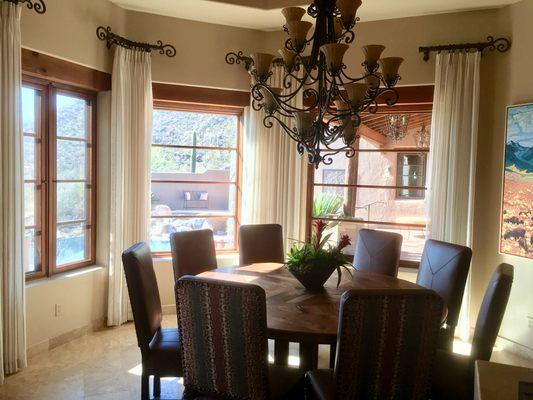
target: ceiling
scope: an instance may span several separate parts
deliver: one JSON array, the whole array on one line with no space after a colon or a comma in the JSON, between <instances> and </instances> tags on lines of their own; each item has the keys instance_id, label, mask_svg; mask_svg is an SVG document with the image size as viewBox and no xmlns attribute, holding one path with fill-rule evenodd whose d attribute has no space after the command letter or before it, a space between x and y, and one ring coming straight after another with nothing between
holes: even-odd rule
<instances>
[{"instance_id":1,"label":"ceiling","mask_svg":"<svg viewBox=\"0 0 533 400\"><path fill-rule=\"evenodd\" d=\"M110 0L115 4L128 9L174 17L211 23L263 30L280 30L285 20L278 9L291 5L308 5L312 0L181 0ZM516 2L516 0L387 0L365 0L358 14L363 21L379 20L413 16L499 7Z\"/></svg>"},{"instance_id":2,"label":"ceiling","mask_svg":"<svg viewBox=\"0 0 533 400\"><path fill-rule=\"evenodd\" d=\"M389 114L370 114L366 113L362 115L362 123L368 127L380 133L385 134L385 130L387 126L388 122L388 118ZM428 127L431 126L431 121L432 115L429 111L425 113L409 113L410 115L408 126L408 130L419 130L424 126Z\"/></svg>"}]
</instances>

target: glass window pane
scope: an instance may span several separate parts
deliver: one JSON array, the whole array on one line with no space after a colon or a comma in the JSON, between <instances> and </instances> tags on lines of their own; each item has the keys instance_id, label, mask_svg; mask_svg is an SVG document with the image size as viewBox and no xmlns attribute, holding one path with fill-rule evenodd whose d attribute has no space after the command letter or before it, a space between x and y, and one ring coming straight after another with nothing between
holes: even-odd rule
<instances>
[{"instance_id":1,"label":"glass window pane","mask_svg":"<svg viewBox=\"0 0 533 400\"><path fill-rule=\"evenodd\" d=\"M340 237L345 234L349 236L351 240L351 245L345 248L344 253L354 255L355 246L359 230L365 228L391 232L397 233L403 236L401 259L407 261L420 261L425 242L425 228L406 227L398 226L390 226L375 224L368 224L359 222L339 221L328 222L327 233L331 233L330 243L333 244L337 243Z\"/></svg>"},{"instance_id":2,"label":"glass window pane","mask_svg":"<svg viewBox=\"0 0 533 400\"><path fill-rule=\"evenodd\" d=\"M57 227L56 248L56 264L58 267L62 265L82 261L87 258L86 248L85 244L86 240L87 231L84 223L76 224L60 225Z\"/></svg>"},{"instance_id":3,"label":"glass window pane","mask_svg":"<svg viewBox=\"0 0 533 400\"><path fill-rule=\"evenodd\" d=\"M62 94L57 94L56 97L57 119L57 136L66 137L83 138L87 138L87 105L85 100L80 98L75 97Z\"/></svg>"},{"instance_id":4,"label":"glass window pane","mask_svg":"<svg viewBox=\"0 0 533 400\"><path fill-rule=\"evenodd\" d=\"M222 147L236 147L238 117L230 115L210 114L198 114L202 122L196 132L197 136L197 145L203 146Z\"/></svg>"},{"instance_id":5,"label":"glass window pane","mask_svg":"<svg viewBox=\"0 0 533 400\"><path fill-rule=\"evenodd\" d=\"M152 173L166 173L170 174L181 173L187 174L191 172L192 168L192 150L188 149L179 149L159 147L152 147L151 152L151 169ZM166 179L162 177L156 179Z\"/></svg>"},{"instance_id":6,"label":"glass window pane","mask_svg":"<svg viewBox=\"0 0 533 400\"><path fill-rule=\"evenodd\" d=\"M35 139L32 137L25 136L23 145L24 155L24 179L30 180L36 178L35 171L35 161L36 146Z\"/></svg>"},{"instance_id":7,"label":"glass window pane","mask_svg":"<svg viewBox=\"0 0 533 400\"><path fill-rule=\"evenodd\" d=\"M383 113L373 114L363 113L362 128L358 129L362 139L360 148L371 148L378 147L382 149L411 148L417 147L417 143L420 143L419 136L423 126L427 129L431 126L431 112L408 113L409 119L405 137L399 140L393 140L386 136L387 132L387 125L390 114L387 113L387 107L379 107Z\"/></svg>"},{"instance_id":8,"label":"glass window pane","mask_svg":"<svg viewBox=\"0 0 533 400\"><path fill-rule=\"evenodd\" d=\"M57 180L82 180L86 178L86 142L57 139Z\"/></svg>"},{"instance_id":9,"label":"glass window pane","mask_svg":"<svg viewBox=\"0 0 533 400\"><path fill-rule=\"evenodd\" d=\"M230 150L206 150L186 149L188 150L170 148L152 147L151 161L152 169L152 179L163 179L183 181L235 181L236 175L236 151Z\"/></svg>"},{"instance_id":10,"label":"glass window pane","mask_svg":"<svg viewBox=\"0 0 533 400\"><path fill-rule=\"evenodd\" d=\"M321 217L351 219L357 221L375 221L405 224L418 224L422 225L426 224L425 203L424 199L406 201L396 198L396 189L358 188L343 188L314 186L313 213L315 217Z\"/></svg>"},{"instance_id":11,"label":"glass window pane","mask_svg":"<svg viewBox=\"0 0 533 400\"><path fill-rule=\"evenodd\" d=\"M152 215L191 215L200 214L204 215L209 214L233 214L235 209L235 185L231 184L174 183L168 183L152 182L152 191L151 195L152 209Z\"/></svg>"},{"instance_id":12,"label":"glass window pane","mask_svg":"<svg viewBox=\"0 0 533 400\"><path fill-rule=\"evenodd\" d=\"M22 106L23 128L24 133L36 133L36 100L38 99L38 95L36 90L28 87L22 87Z\"/></svg>"},{"instance_id":13,"label":"glass window pane","mask_svg":"<svg viewBox=\"0 0 533 400\"><path fill-rule=\"evenodd\" d=\"M24 239L24 260L23 258L24 270L26 272L35 272L41 270L40 259L40 250L38 245L39 241L37 239L40 237L35 235L35 229L26 229Z\"/></svg>"},{"instance_id":14,"label":"glass window pane","mask_svg":"<svg viewBox=\"0 0 533 400\"><path fill-rule=\"evenodd\" d=\"M63 183L59 182L57 185L57 222L63 222L81 220L86 219L86 196L85 183Z\"/></svg>"},{"instance_id":15,"label":"glass window pane","mask_svg":"<svg viewBox=\"0 0 533 400\"><path fill-rule=\"evenodd\" d=\"M238 117L225 115L166 110L155 109L153 117L153 136L152 140L154 144L167 144L192 146L229 147L236 147Z\"/></svg>"},{"instance_id":16,"label":"glass window pane","mask_svg":"<svg viewBox=\"0 0 533 400\"><path fill-rule=\"evenodd\" d=\"M24 183L24 216L26 226L31 226L35 225L36 198L35 184L31 183Z\"/></svg>"},{"instance_id":17,"label":"glass window pane","mask_svg":"<svg viewBox=\"0 0 533 400\"><path fill-rule=\"evenodd\" d=\"M170 248L169 235L174 232L189 231L203 229L209 229L213 230L214 234L215 247L219 250L224 249L235 249L234 239L235 233L235 222L233 218L226 218L222 217L220 218L152 218L151 223L151 237L150 246L152 252L169 252Z\"/></svg>"}]
</instances>

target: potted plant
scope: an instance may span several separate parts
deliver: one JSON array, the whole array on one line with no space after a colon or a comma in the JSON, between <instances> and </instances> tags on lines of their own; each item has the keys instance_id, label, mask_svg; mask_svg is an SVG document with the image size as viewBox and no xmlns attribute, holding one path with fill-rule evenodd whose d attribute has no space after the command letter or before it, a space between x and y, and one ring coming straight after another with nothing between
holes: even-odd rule
<instances>
[{"instance_id":1,"label":"potted plant","mask_svg":"<svg viewBox=\"0 0 533 400\"><path fill-rule=\"evenodd\" d=\"M343 235L335 247L327 243L332 234L323 235L328 226L323 220L317 220L314 224L314 230L310 242L297 242L290 250L287 257L286 267L305 288L311 291L317 291L322 290L325 283L335 270L338 274L337 288L340 284L343 268L352 274L347 266L351 264L341 250L352 244L348 235Z\"/></svg>"}]
</instances>

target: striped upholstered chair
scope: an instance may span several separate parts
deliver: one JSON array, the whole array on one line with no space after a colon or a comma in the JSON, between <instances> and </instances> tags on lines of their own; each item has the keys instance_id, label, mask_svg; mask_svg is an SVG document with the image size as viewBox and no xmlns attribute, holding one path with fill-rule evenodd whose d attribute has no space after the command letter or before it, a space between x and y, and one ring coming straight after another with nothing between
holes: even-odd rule
<instances>
[{"instance_id":1,"label":"striped upholstered chair","mask_svg":"<svg viewBox=\"0 0 533 400\"><path fill-rule=\"evenodd\" d=\"M263 289L255 285L220 281L199 277L185 276L176 281L176 292L177 310L183 349L184 386L185 386L184 399L245 399L256 400L279 399L295 399L302 390L304 372L296 368L281 367L268 364L267 326L266 319L266 297Z\"/></svg>"},{"instance_id":2,"label":"striped upholstered chair","mask_svg":"<svg viewBox=\"0 0 533 400\"><path fill-rule=\"evenodd\" d=\"M413 400L429 398L432 365L436 350L438 335L443 309L443 302L437 294L430 290L405 289L401 290L377 290L373 291L351 290L342 295L338 332L336 365L334 369L312 371L307 373L309 397L324 400L359 399L406 399Z\"/></svg>"}]
</instances>

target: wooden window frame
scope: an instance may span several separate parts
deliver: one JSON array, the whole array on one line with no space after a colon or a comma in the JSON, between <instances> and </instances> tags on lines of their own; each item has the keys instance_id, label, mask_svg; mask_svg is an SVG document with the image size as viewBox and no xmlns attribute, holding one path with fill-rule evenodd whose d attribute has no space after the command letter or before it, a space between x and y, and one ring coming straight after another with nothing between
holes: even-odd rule
<instances>
[{"instance_id":1,"label":"wooden window frame","mask_svg":"<svg viewBox=\"0 0 533 400\"><path fill-rule=\"evenodd\" d=\"M88 266L94 265L96 252L96 223L97 157L96 153L97 105L97 96L96 92L31 76L23 75L22 86L39 90L41 94L40 123L41 151L39 152L40 162L35 164L36 174L41 180L41 197L40 201L41 229L41 267L39 271L25 273L26 281L48 277ZM56 193L57 189L56 168L56 150L57 144L56 123L57 117L55 100L57 95L61 93L83 99L87 105L87 130L89 137L85 141L87 145L86 170L87 174L86 188L91 190L86 198L86 224L85 229L90 229L90 233L86 234L86 241L87 257L82 261L63 265L60 267L56 267L56 237L58 224L56 220Z\"/></svg>"},{"instance_id":2,"label":"wooden window frame","mask_svg":"<svg viewBox=\"0 0 533 400\"><path fill-rule=\"evenodd\" d=\"M184 181L153 179L150 178L150 182L163 183L173 183L234 185L234 210L233 214L196 214L193 218L207 218L205 219L220 218L233 219L234 227L234 236L233 240L234 246L232 249L216 249L217 254L229 254L238 252L238 229L240 225L241 217L242 184L241 180L242 174L242 143L243 121L243 107L201 104L166 100L154 100L154 109L184 112L190 112L212 114L230 115L238 117L237 126L237 130L236 147L191 146L191 145L158 145L151 144L151 147L156 147L180 149L185 150L189 149L221 151L234 151L236 155L236 169L234 181L198 181L194 180L188 181ZM180 219L191 218L191 216L184 215L160 216L154 216L150 215L150 219L155 218L167 218ZM171 251L165 252L152 252L153 257L160 258L166 258L171 257Z\"/></svg>"},{"instance_id":3,"label":"wooden window frame","mask_svg":"<svg viewBox=\"0 0 533 400\"><path fill-rule=\"evenodd\" d=\"M306 237L308 241L311 238L313 222L318 219L326 221L333 221L353 223L358 223L370 225L380 225L393 226L403 228L426 228L428 224L416 224L366 220L364 221L356 221L346 218L314 218L313 213L314 187L321 187L359 188L374 189L413 189L427 191L427 186L422 187L418 187L391 185L373 185L351 184L331 184L315 183L315 169L313 165L308 165L308 173L306 221ZM426 102L420 103L405 103L394 106L392 110L384 109L377 114L387 114L391 112L422 113L431 113L431 103ZM357 149L356 153L415 153L424 153L429 154L430 148L402 147L404 148L374 149ZM418 268L420 262L412 260L400 259L400 267L409 268ZM432 87L430 88L423 86L421 90L424 97L430 100L429 93L433 93ZM408 87L408 93L412 98L416 92L415 88ZM411 95L411 89L415 90ZM426 163L429 158L426 155Z\"/></svg>"},{"instance_id":4,"label":"wooden window frame","mask_svg":"<svg viewBox=\"0 0 533 400\"><path fill-rule=\"evenodd\" d=\"M400 176L398 169L399 170L400 165L399 160L400 155L415 155L420 156L424 153L422 169L423 173L424 181L427 182L427 165L428 159L427 152L413 151L406 151L404 152L398 152L396 160L396 177L395 177L397 184ZM415 200L425 200L426 196L426 190L422 190L423 196L419 197L403 197L399 195L399 190L405 189L412 190L420 190L419 188L415 187L405 186L399 185L397 186L402 186L402 189L397 189L395 195L395 200L404 200L408 201Z\"/></svg>"}]
</instances>

